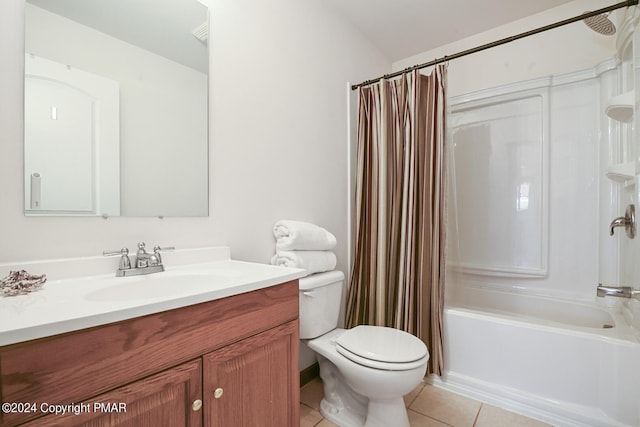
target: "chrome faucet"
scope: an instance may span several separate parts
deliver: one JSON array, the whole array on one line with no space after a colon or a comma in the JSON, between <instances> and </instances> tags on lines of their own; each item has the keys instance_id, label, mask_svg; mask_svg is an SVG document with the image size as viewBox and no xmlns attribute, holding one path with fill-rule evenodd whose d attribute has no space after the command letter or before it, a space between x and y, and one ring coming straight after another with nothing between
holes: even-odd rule
<instances>
[{"instance_id":1,"label":"chrome faucet","mask_svg":"<svg viewBox=\"0 0 640 427\"><path fill-rule=\"evenodd\" d=\"M632 239L635 237L636 233L635 206L631 204L626 207L625 216L616 218L611 222L610 227L610 235L613 236L615 228L620 227L624 227L626 232L627 237Z\"/></svg>"},{"instance_id":2,"label":"chrome faucet","mask_svg":"<svg viewBox=\"0 0 640 427\"><path fill-rule=\"evenodd\" d=\"M617 287L613 286L605 286L600 283L597 287L597 296L600 297L611 296L623 298L629 298L640 299L640 291L632 288L628 286Z\"/></svg>"},{"instance_id":3,"label":"chrome faucet","mask_svg":"<svg viewBox=\"0 0 640 427\"><path fill-rule=\"evenodd\" d=\"M129 256L129 251L126 247L119 250L102 252L104 256L121 256L118 268L116 272L116 277L122 277L140 275L150 274L164 271L164 266L159 252L175 251L175 247L165 247L155 246L152 253L147 253L145 242L140 242L135 256L134 269Z\"/></svg>"},{"instance_id":4,"label":"chrome faucet","mask_svg":"<svg viewBox=\"0 0 640 427\"><path fill-rule=\"evenodd\" d=\"M138 245L138 249L136 255L136 263L135 261L136 268L145 268L154 265L158 265L157 260L152 259L153 255L146 252L145 246L146 246L144 242L140 242Z\"/></svg>"}]
</instances>

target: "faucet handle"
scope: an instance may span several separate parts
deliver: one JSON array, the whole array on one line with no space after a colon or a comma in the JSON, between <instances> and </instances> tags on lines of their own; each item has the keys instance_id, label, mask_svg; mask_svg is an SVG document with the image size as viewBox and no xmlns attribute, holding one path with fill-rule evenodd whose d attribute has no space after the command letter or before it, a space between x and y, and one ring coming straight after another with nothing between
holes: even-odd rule
<instances>
[{"instance_id":1,"label":"faucet handle","mask_svg":"<svg viewBox=\"0 0 640 427\"><path fill-rule=\"evenodd\" d=\"M121 255L119 266L119 270L127 270L131 268L130 260L128 255L130 251L126 247L119 250L107 250L103 251L103 256L116 256Z\"/></svg>"},{"instance_id":2,"label":"faucet handle","mask_svg":"<svg viewBox=\"0 0 640 427\"><path fill-rule=\"evenodd\" d=\"M619 217L613 220L610 225L609 231L611 236L615 235L614 234L615 227L624 227L626 232L627 237L632 239L635 237L636 233L635 205L631 204L627 206L624 217Z\"/></svg>"},{"instance_id":3,"label":"faucet handle","mask_svg":"<svg viewBox=\"0 0 640 427\"><path fill-rule=\"evenodd\" d=\"M171 246L165 247L155 246L153 250L155 255L157 264L160 265L162 264L162 259L160 253L163 252L171 252L175 250L175 246Z\"/></svg>"},{"instance_id":4,"label":"faucet handle","mask_svg":"<svg viewBox=\"0 0 640 427\"><path fill-rule=\"evenodd\" d=\"M175 246L171 246L165 247L155 246L153 250L155 251L153 252L171 252L176 250Z\"/></svg>"},{"instance_id":5,"label":"faucet handle","mask_svg":"<svg viewBox=\"0 0 640 427\"><path fill-rule=\"evenodd\" d=\"M129 251L127 248L123 248L119 250L104 250L103 252L103 256L116 256L124 254L126 250L127 255Z\"/></svg>"}]
</instances>

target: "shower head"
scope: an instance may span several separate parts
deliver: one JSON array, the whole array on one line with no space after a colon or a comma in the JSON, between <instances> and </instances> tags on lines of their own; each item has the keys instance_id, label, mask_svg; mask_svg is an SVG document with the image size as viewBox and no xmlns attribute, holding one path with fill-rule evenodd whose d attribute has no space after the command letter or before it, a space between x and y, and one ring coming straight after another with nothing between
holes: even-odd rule
<instances>
[{"instance_id":1,"label":"shower head","mask_svg":"<svg viewBox=\"0 0 640 427\"><path fill-rule=\"evenodd\" d=\"M590 29L600 34L607 35L614 35L616 32L616 28L614 24L608 17L609 13L605 14L601 14L590 17L582 20Z\"/></svg>"}]
</instances>

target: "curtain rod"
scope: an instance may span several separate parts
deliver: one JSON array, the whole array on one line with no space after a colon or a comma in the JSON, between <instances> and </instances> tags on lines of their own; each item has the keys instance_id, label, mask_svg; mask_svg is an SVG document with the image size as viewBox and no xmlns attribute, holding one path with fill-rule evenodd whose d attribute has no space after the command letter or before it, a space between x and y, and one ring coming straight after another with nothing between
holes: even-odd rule
<instances>
[{"instance_id":1,"label":"curtain rod","mask_svg":"<svg viewBox=\"0 0 640 427\"><path fill-rule=\"evenodd\" d=\"M638 4L639 0L629 0L577 16L522 33L469 49L450 55L435 59L429 62L416 65L373 79L351 86L352 90L375 83L381 80L396 77L408 72L424 68L455 59L504 44L562 26L621 8L633 6Z\"/></svg>"}]
</instances>

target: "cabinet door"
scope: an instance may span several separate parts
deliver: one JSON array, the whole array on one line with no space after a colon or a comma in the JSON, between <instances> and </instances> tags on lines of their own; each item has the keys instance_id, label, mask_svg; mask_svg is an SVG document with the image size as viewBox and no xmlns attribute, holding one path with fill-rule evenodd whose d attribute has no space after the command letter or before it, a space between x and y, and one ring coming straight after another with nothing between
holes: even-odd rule
<instances>
[{"instance_id":1,"label":"cabinet door","mask_svg":"<svg viewBox=\"0 0 640 427\"><path fill-rule=\"evenodd\" d=\"M75 411L61 415L48 415L26 424L26 426L48 426L135 427L159 427L202 426L202 417L201 360L199 359L178 366L96 397L73 407L68 406L66 410Z\"/></svg>"},{"instance_id":2,"label":"cabinet door","mask_svg":"<svg viewBox=\"0 0 640 427\"><path fill-rule=\"evenodd\" d=\"M298 360L298 321L292 321L203 356L203 373L205 418L204 427L284 427L299 426L299 383Z\"/></svg>"}]
</instances>

